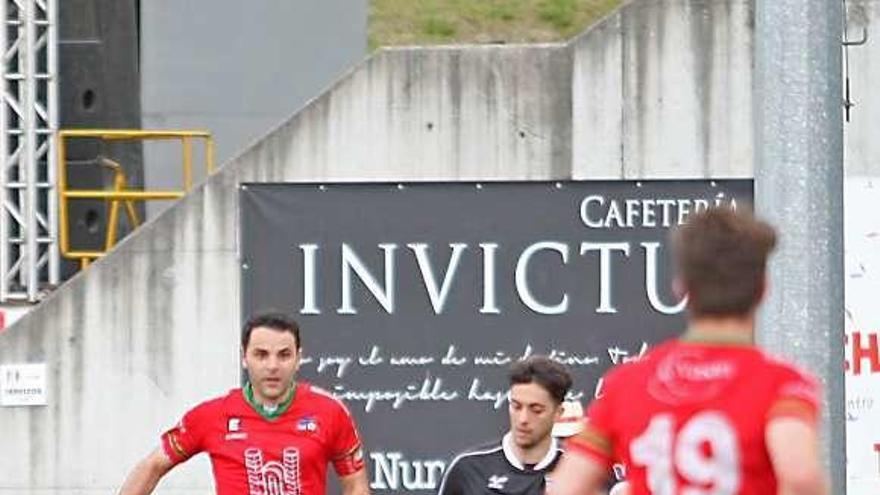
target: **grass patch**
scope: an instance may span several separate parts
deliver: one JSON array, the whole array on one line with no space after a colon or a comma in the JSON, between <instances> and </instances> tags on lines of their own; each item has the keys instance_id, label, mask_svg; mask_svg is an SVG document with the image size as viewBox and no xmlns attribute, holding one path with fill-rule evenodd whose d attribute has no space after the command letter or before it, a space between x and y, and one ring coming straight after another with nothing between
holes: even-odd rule
<instances>
[{"instance_id":1,"label":"grass patch","mask_svg":"<svg viewBox=\"0 0 880 495\"><path fill-rule=\"evenodd\" d=\"M556 29L561 30L568 28L574 23L577 4L576 0L543 0L538 7L538 12L540 19L553 25Z\"/></svg>"},{"instance_id":2,"label":"grass patch","mask_svg":"<svg viewBox=\"0 0 880 495\"><path fill-rule=\"evenodd\" d=\"M444 43L468 44L473 43L521 43L563 41L577 34L619 5L622 0L370 0L369 11L369 45L371 50L386 45L418 45Z\"/></svg>"},{"instance_id":3,"label":"grass patch","mask_svg":"<svg viewBox=\"0 0 880 495\"><path fill-rule=\"evenodd\" d=\"M430 17L424 21L422 30L423 34L429 38L451 39L456 34L456 27L451 22L433 17Z\"/></svg>"}]
</instances>

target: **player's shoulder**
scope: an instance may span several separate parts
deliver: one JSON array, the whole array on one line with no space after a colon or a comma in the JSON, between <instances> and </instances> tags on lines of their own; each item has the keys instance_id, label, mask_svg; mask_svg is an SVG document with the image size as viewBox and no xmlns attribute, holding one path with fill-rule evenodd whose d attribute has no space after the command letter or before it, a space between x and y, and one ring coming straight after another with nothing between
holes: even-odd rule
<instances>
[{"instance_id":1,"label":"player's shoulder","mask_svg":"<svg viewBox=\"0 0 880 495\"><path fill-rule=\"evenodd\" d=\"M791 379L800 379L815 385L817 382L815 376L809 371L790 361L783 359L768 352L760 349L758 351L761 357L761 363L767 373L771 373L775 376L782 380Z\"/></svg>"},{"instance_id":2,"label":"player's shoulder","mask_svg":"<svg viewBox=\"0 0 880 495\"><path fill-rule=\"evenodd\" d=\"M348 415L350 414L347 407L344 402L327 390L305 381L300 381L297 385L298 389L297 393L302 395L303 400L309 402L311 407L328 413L339 412L343 412Z\"/></svg>"},{"instance_id":3,"label":"player's shoulder","mask_svg":"<svg viewBox=\"0 0 880 495\"><path fill-rule=\"evenodd\" d=\"M500 439L470 447L455 455L449 464L447 469L452 469L455 467L461 468L465 466L477 466L484 465L488 462L500 461L504 461L503 447Z\"/></svg>"},{"instance_id":4,"label":"player's shoulder","mask_svg":"<svg viewBox=\"0 0 880 495\"><path fill-rule=\"evenodd\" d=\"M225 394L206 399L197 405L198 408L211 409L222 409L229 406L230 404L239 400L243 400L243 392L241 388L234 388L236 389L231 389Z\"/></svg>"},{"instance_id":5,"label":"player's shoulder","mask_svg":"<svg viewBox=\"0 0 880 495\"><path fill-rule=\"evenodd\" d=\"M237 398L243 398L241 388L231 390L226 394L206 399L192 407L188 411L188 415L204 417L214 415L221 415L230 408Z\"/></svg>"},{"instance_id":6,"label":"player's shoulder","mask_svg":"<svg viewBox=\"0 0 880 495\"><path fill-rule=\"evenodd\" d=\"M761 351L762 363L765 368L765 376L771 377L777 389L776 393L782 396L797 397L818 403L821 387L818 380L812 373L796 364L773 355L765 351Z\"/></svg>"}]
</instances>

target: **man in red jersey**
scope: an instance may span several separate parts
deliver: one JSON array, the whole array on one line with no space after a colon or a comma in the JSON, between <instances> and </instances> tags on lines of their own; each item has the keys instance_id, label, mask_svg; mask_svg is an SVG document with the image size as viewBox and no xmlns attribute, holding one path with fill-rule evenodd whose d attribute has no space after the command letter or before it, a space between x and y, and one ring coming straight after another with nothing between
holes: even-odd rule
<instances>
[{"instance_id":1,"label":"man in red jersey","mask_svg":"<svg viewBox=\"0 0 880 495\"><path fill-rule=\"evenodd\" d=\"M248 384L242 389L234 389L225 396L204 402L187 412L179 424L161 436L161 445L138 464L128 476L121 490L122 495L150 494L161 478L176 465L201 452L206 452L211 456L217 495L325 495L327 463L332 463L338 475L345 495L369 495L361 443L353 420L345 406L329 393L295 378L302 355L298 324L282 315L261 315L246 322L242 336L243 363L248 375Z\"/></svg>"},{"instance_id":2,"label":"man in red jersey","mask_svg":"<svg viewBox=\"0 0 880 495\"><path fill-rule=\"evenodd\" d=\"M590 405L584 430L567 443L567 454L554 476L552 495L575 495L599 488L614 460L625 463L630 494L679 495L826 495L827 479L820 465L817 432L819 393L815 379L789 364L771 358L753 346L755 312L766 290L765 263L777 240L772 228L746 214L724 209L713 209L694 215L673 234L673 245L679 272L676 285L688 297L689 325L682 337L659 345L637 362L625 364L610 371L604 381L603 393Z\"/></svg>"}]
</instances>

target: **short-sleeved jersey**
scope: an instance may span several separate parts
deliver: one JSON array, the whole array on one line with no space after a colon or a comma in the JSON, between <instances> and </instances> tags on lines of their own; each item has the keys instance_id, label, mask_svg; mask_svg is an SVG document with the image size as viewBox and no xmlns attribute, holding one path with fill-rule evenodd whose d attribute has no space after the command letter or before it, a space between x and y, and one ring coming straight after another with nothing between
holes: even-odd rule
<instances>
[{"instance_id":1,"label":"short-sleeved jersey","mask_svg":"<svg viewBox=\"0 0 880 495\"><path fill-rule=\"evenodd\" d=\"M819 407L818 385L812 377L790 365L772 358L753 346L701 341L673 340L656 347L639 361L623 365L610 371L604 379L601 395L589 406L584 430L565 447L570 454L585 455L609 467L614 460L624 462L634 495L655 494L709 493L723 495L750 495L776 493L776 480L765 441L766 428L770 420L784 416L800 418L815 425Z\"/></svg>"},{"instance_id":2,"label":"short-sleeved jersey","mask_svg":"<svg viewBox=\"0 0 880 495\"><path fill-rule=\"evenodd\" d=\"M533 466L523 465L514 454L511 435L507 433L502 440L471 449L455 457L446 470L437 495L468 495L491 494L528 495L543 495L549 481L548 474L554 469L563 453L555 438L545 458Z\"/></svg>"},{"instance_id":3,"label":"short-sleeved jersey","mask_svg":"<svg viewBox=\"0 0 880 495\"><path fill-rule=\"evenodd\" d=\"M204 402L186 413L180 423L162 436L162 446L167 456L176 464L200 452L207 452L210 456L218 495L321 495L325 493L327 464L332 462L339 476L346 476L364 468L361 444L354 422L345 406L329 393L303 382L299 382L292 400L286 410L273 419L264 418L246 399L242 389L233 389L225 396Z\"/></svg>"}]
</instances>

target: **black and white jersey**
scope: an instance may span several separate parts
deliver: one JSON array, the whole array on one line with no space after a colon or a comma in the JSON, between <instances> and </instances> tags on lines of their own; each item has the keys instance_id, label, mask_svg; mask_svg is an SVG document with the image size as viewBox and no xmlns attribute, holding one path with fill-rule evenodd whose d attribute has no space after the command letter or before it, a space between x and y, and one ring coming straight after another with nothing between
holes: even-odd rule
<instances>
[{"instance_id":1,"label":"black and white jersey","mask_svg":"<svg viewBox=\"0 0 880 495\"><path fill-rule=\"evenodd\" d=\"M512 437L509 432L501 440L470 450L455 457L446 470L437 495L515 494L520 495L543 495L548 482L548 475L561 458L562 450L555 437L547 454L542 460L533 466L523 465L514 454Z\"/></svg>"}]
</instances>

